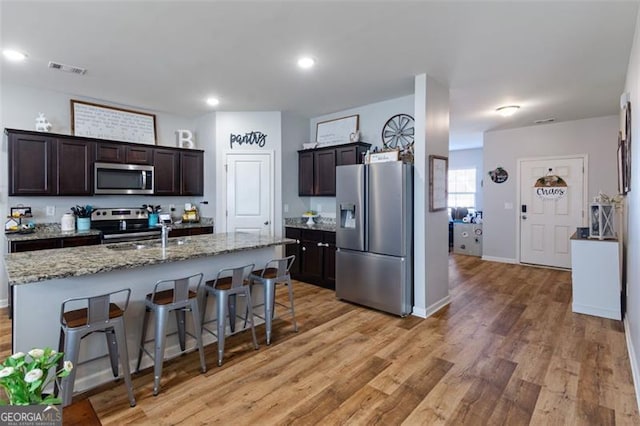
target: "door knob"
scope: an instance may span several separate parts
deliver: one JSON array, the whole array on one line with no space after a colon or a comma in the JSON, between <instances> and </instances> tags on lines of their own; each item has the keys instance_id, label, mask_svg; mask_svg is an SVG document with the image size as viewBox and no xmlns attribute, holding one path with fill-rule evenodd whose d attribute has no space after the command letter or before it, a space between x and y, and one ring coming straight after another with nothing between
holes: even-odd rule
<instances>
[{"instance_id":1,"label":"door knob","mask_svg":"<svg viewBox=\"0 0 640 426\"><path fill-rule=\"evenodd\" d=\"M525 220L527 219L527 216L526 215L522 215L522 219Z\"/></svg>"},{"instance_id":2,"label":"door knob","mask_svg":"<svg viewBox=\"0 0 640 426\"><path fill-rule=\"evenodd\" d=\"M264 224L265 225L269 225L269 221L265 221Z\"/></svg>"}]
</instances>

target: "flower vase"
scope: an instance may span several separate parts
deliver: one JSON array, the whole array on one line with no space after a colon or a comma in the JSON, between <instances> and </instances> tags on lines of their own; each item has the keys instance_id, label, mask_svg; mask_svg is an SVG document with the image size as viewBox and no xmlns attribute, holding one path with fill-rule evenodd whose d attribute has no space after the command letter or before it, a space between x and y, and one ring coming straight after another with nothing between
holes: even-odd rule
<instances>
[{"instance_id":1,"label":"flower vase","mask_svg":"<svg viewBox=\"0 0 640 426\"><path fill-rule=\"evenodd\" d=\"M80 217L77 218L77 223L76 225L77 231L87 231L90 229L91 225L91 218L87 217L86 218Z\"/></svg>"},{"instance_id":2,"label":"flower vase","mask_svg":"<svg viewBox=\"0 0 640 426\"><path fill-rule=\"evenodd\" d=\"M153 227L157 226L159 217L158 213L149 213L148 216L148 225L149 227Z\"/></svg>"}]
</instances>

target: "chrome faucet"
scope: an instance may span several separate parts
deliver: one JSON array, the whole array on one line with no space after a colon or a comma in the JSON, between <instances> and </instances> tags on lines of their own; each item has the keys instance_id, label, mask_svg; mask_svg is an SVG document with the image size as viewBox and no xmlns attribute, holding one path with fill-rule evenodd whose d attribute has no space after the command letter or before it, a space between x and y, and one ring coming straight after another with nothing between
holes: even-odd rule
<instances>
[{"instance_id":1,"label":"chrome faucet","mask_svg":"<svg viewBox=\"0 0 640 426\"><path fill-rule=\"evenodd\" d=\"M170 232L172 228L168 226L164 223L162 223L161 237L162 243L162 248L165 249L167 245L169 233Z\"/></svg>"}]
</instances>

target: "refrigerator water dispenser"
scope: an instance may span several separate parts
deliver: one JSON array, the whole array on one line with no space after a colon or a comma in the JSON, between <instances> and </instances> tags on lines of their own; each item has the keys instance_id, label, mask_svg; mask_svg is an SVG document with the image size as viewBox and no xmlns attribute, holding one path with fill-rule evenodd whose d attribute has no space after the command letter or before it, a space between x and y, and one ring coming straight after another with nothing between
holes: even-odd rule
<instances>
[{"instance_id":1,"label":"refrigerator water dispenser","mask_svg":"<svg viewBox=\"0 0 640 426\"><path fill-rule=\"evenodd\" d=\"M356 229L356 223L355 204L340 204L340 228L347 228Z\"/></svg>"}]
</instances>

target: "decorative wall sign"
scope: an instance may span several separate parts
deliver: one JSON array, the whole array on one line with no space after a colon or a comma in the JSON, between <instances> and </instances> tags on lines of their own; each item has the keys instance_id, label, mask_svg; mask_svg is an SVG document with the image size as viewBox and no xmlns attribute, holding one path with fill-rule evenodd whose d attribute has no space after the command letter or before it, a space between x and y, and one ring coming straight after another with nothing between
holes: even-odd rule
<instances>
[{"instance_id":1,"label":"decorative wall sign","mask_svg":"<svg viewBox=\"0 0 640 426\"><path fill-rule=\"evenodd\" d=\"M266 142L267 135L259 131L251 131L253 132L248 132L243 135L237 134L238 135L230 134L230 149L233 149L235 144L240 146L245 144L248 145L256 145L261 148L265 146Z\"/></svg>"},{"instance_id":2,"label":"decorative wall sign","mask_svg":"<svg viewBox=\"0 0 640 426\"><path fill-rule=\"evenodd\" d=\"M319 144L330 145L345 143L350 142L350 135L359 130L359 115L355 115L326 121L317 123L316 134L316 140Z\"/></svg>"},{"instance_id":3,"label":"decorative wall sign","mask_svg":"<svg viewBox=\"0 0 640 426\"><path fill-rule=\"evenodd\" d=\"M443 156L429 155L429 203L430 201L429 209L431 212L447 209L447 180L448 158Z\"/></svg>"},{"instance_id":4,"label":"decorative wall sign","mask_svg":"<svg viewBox=\"0 0 640 426\"><path fill-rule=\"evenodd\" d=\"M496 169L488 172L489 175L492 181L499 184L502 183L506 182L508 178L508 172L504 169L501 167L497 167Z\"/></svg>"},{"instance_id":5,"label":"decorative wall sign","mask_svg":"<svg viewBox=\"0 0 640 426\"><path fill-rule=\"evenodd\" d=\"M73 135L87 137L156 145L156 136L155 115L151 114L74 100L70 100L71 106L71 127Z\"/></svg>"},{"instance_id":6,"label":"decorative wall sign","mask_svg":"<svg viewBox=\"0 0 640 426\"><path fill-rule=\"evenodd\" d=\"M564 197L567 193L568 187L564 179L559 176L552 174L552 169L549 169L549 173L546 175L537 179L534 188L535 193L539 198L556 200Z\"/></svg>"}]
</instances>

